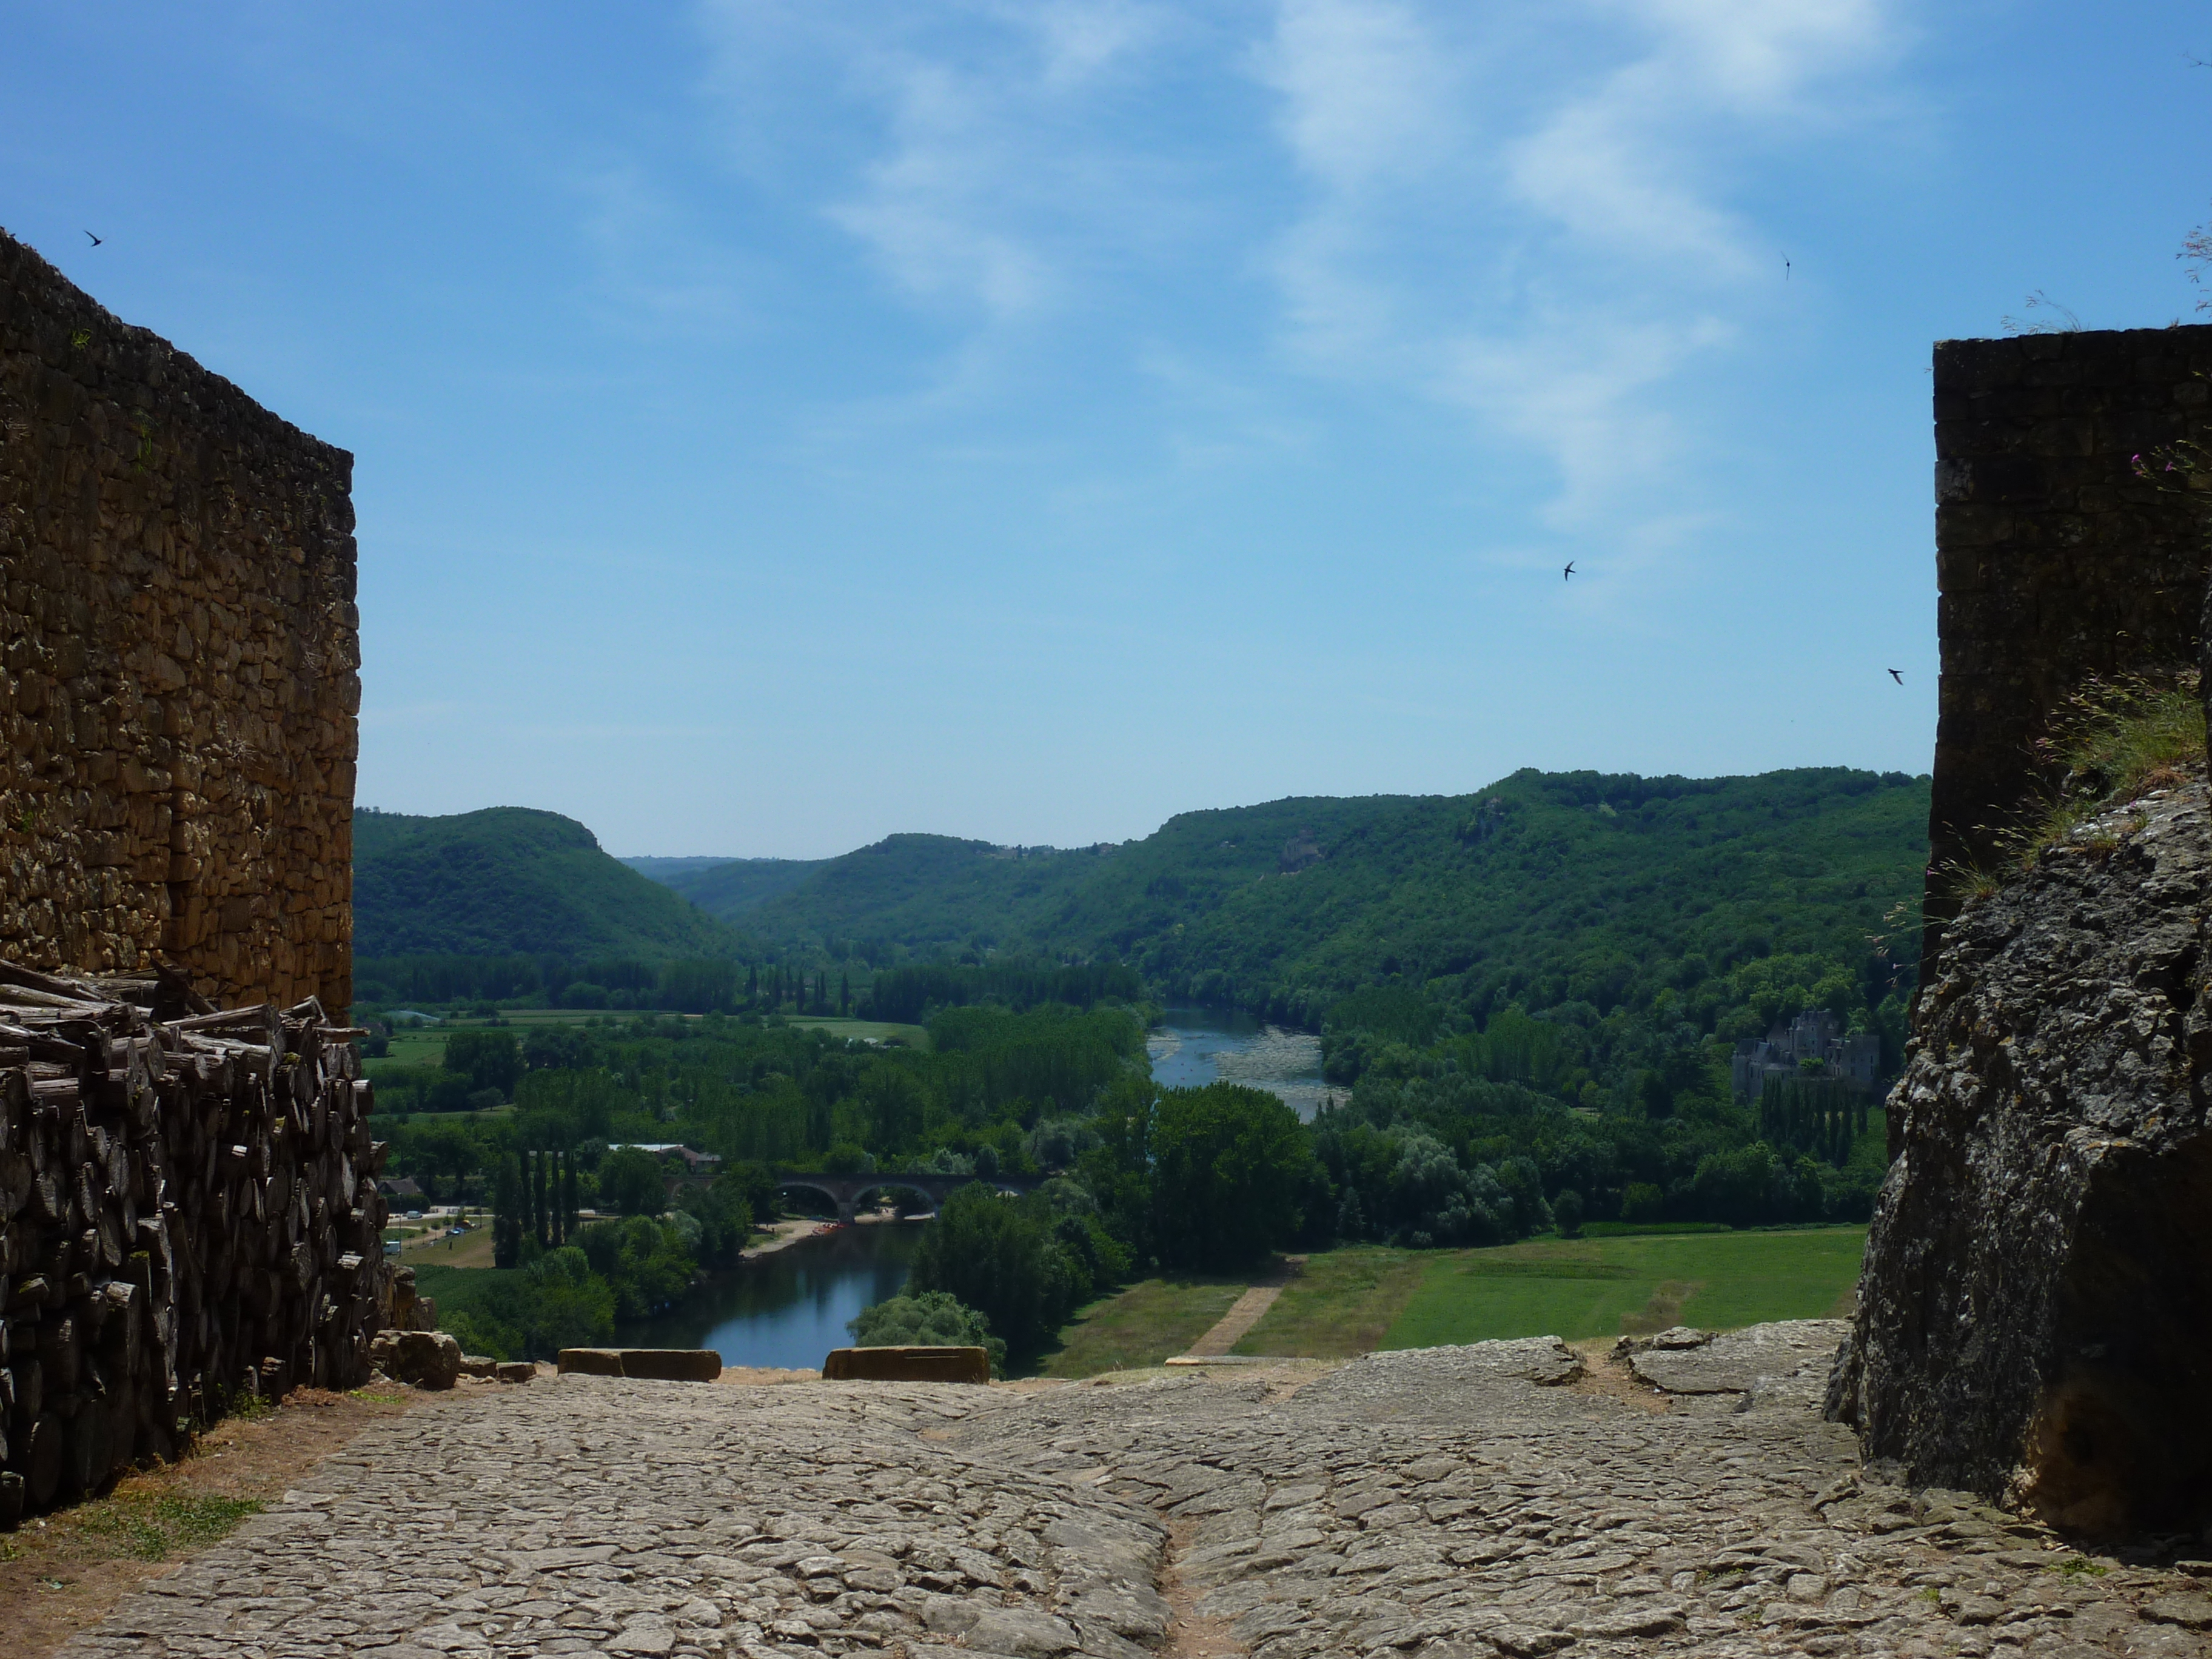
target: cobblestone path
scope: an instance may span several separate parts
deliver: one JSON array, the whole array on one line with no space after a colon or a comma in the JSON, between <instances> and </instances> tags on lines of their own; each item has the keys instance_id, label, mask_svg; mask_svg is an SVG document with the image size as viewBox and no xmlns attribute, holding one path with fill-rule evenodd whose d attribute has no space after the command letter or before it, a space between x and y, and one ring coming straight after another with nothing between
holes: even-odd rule
<instances>
[{"instance_id":1,"label":"cobblestone path","mask_svg":"<svg viewBox=\"0 0 2212 1659\"><path fill-rule=\"evenodd\" d=\"M721 1388L574 1377L492 1393L374 1428L240 1534L127 1601L72 1656L166 1656L713 1655L806 1659L875 1649L921 1659L1256 1656L1258 1659L1481 1659L1655 1654L2179 1655L2205 1652L2212 1603L2190 1571L2080 1556L2032 1526L1955 1494L1912 1493L1857 1468L1847 1433L1818 1420L1816 1402L1838 1328L1808 1322L1655 1348L1634 1362L1670 1395L1616 1370L1590 1377L1573 1352L1546 1340L1375 1355L1333 1370L1237 1371L1038 1390L824 1383Z\"/></svg>"}]
</instances>

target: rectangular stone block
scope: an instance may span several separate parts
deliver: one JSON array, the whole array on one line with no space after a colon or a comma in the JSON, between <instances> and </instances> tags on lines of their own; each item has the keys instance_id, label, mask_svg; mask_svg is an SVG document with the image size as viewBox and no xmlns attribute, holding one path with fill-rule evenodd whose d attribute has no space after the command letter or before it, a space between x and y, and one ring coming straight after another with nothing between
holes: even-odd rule
<instances>
[{"instance_id":1,"label":"rectangular stone block","mask_svg":"<svg viewBox=\"0 0 2212 1659\"><path fill-rule=\"evenodd\" d=\"M990 1381L988 1352L981 1346L895 1346L850 1347L831 1351L825 1358L822 1374L825 1380L987 1383Z\"/></svg>"},{"instance_id":2,"label":"rectangular stone block","mask_svg":"<svg viewBox=\"0 0 2212 1659\"><path fill-rule=\"evenodd\" d=\"M556 1370L560 1375L575 1374L619 1377L623 1375L622 1352L611 1349L568 1348L559 1351Z\"/></svg>"},{"instance_id":3,"label":"rectangular stone block","mask_svg":"<svg viewBox=\"0 0 2212 1659\"><path fill-rule=\"evenodd\" d=\"M710 1350L570 1348L559 1352L558 1373L624 1377L641 1380L712 1382L718 1380L723 1365L720 1354Z\"/></svg>"},{"instance_id":4,"label":"rectangular stone block","mask_svg":"<svg viewBox=\"0 0 2212 1659\"><path fill-rule=\"evenodd\" d=\"M719 1377L723 1366L720 1353L708 1350L626 1349L620 1351L622 1375L628 1378L668 1381L715 1382Z\"/></svg>"}]
</instances>

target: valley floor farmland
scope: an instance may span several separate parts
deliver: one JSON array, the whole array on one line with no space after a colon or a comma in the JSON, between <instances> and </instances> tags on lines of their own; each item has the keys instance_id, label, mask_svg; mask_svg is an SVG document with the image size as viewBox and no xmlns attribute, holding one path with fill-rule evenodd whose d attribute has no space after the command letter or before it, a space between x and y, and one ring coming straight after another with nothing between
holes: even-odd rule
<instances>
[{"instance_id":1,"label":"valley floor farmland","mask_svg":"<svg viewBox=\"0 0 2212 1659\"><path fill-rule=\"evenodd\" d=\"M1680 1323L1722 1331L1771 1321L1832 1316L1843 1310L1858 1276L1867 1233L1863 1226L1650 1235L1576 1241L1540 1241L1490 1249L1440 1253L1424 1266L1419 1285L1378 1346L1394 1350L1550 1334L1568 1340L1656 1332Z\"/></svg>"},{"instance_id":2,"label":"valley floor farmland","mask_svg":"<svg viewBox=\"0 0 2212 1659\"><path fill-rule=\"evenodd\" d=\"M1262 1320L1234 1349L1240 1355L1337 1358L1367 1351L1462 1344L1498 1338L1555 1335L1569 1340L1659 1330L1679 1322L1724 1330L1771 1320L1830 1316L1847 1304L1858 1274L1866 1229L1847 1226L1787 1230L1648 1234L1572 1240L1545 1239L1489 1249L1419 1252L1365 1245L1314 1255Z\"/></svg>"}]
</instances>

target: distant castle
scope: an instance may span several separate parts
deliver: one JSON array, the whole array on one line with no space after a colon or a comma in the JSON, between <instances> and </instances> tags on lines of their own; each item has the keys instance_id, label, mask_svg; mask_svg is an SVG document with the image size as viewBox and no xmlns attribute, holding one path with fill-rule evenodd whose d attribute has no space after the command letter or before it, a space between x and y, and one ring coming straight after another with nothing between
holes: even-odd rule
<instances>
[{"instance_id":1,"label":"distant castle","mask_svg":"<svg viewBox=\"0 0 2212 1659\"><path fill-rule=\"evenodd\" d=\"M1786 1026L1777 1024L1764 1040L1740 1039L1731 1060L1731 1077L1735 1096L1742 1100L1759 1101L1770 1077L1797 1078L1808 1069L1803 1062L1814 1061L1820 1074L1845 1080L1869 1093L1880 1092L1881 1040L1876 1033L1845 1034L1841 1018L1825 1010L1812 1010L1800 1014Z\"/></svg>"}]
</instances>

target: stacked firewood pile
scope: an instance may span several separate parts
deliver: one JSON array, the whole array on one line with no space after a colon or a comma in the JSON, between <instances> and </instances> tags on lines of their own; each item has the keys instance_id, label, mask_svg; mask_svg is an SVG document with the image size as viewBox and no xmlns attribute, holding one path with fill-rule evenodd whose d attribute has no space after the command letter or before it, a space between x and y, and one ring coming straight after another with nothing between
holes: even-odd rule
<instances>
[{"instance_id":1,"label":"stacked firewood pile","mask_svg":"<svg viewBox=\"0 0 2212 1659\"><path fill-rule=\"evenodd\" d=\"M385 1147L370 1140L371 1084L359 1077L353 1030L331 1026L319 1003L213 1011L178 977L62 978L0 963L0 1524L90 1490L134 1460L167 1456L244 1393L272 1397L299 1383L343 1389L367 1378L369 1339L388 1320L391 1288L380 1244L386 1206L374 1184Z\"/></svg>"}]
</instances>

